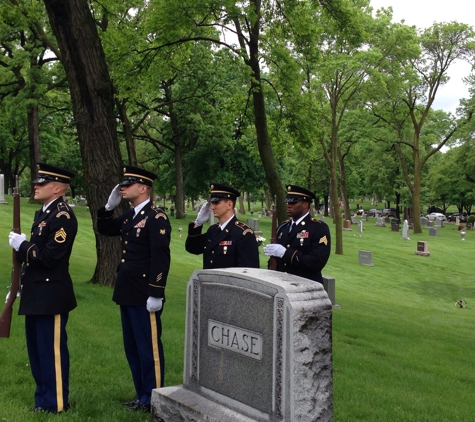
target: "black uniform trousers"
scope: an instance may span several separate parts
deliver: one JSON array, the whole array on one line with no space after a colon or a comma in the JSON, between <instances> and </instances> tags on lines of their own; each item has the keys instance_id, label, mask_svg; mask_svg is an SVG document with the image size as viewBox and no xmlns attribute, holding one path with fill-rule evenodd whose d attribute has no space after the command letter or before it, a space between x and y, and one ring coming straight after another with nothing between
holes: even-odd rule
<instances>
[{"instance_id":1,"label":"black uniform trousers","mask_svg":"<svg viewBox=\"0 0 475 422\"><path fill-rule=\"evenodd\" d=\"M141 403L147 406L151 404L151 393L153 389L163 387L164 383L164 371L165 365L163 348L161 340L162 327L160 318L163 308L159 311L155 312L150 312L143 306L124 306L120 306L124 347L125 352L131 371L137 397Z\"/></svg>"},{"instance_id":2,"label":"black uniform trousers","mask_svg":"<svg viewBox=\"0 0 475 422\"><path fill-rule=\"evenodd\" d=\"M54 315L40 315L36 316L30 315L25 315L25 324L28 354L32 373L37 386L35 393L35 406L51 412L61 412L68 406L69 386L69 354L67 344L66 326L69 313Z\"/></svg>"}]
</instances>

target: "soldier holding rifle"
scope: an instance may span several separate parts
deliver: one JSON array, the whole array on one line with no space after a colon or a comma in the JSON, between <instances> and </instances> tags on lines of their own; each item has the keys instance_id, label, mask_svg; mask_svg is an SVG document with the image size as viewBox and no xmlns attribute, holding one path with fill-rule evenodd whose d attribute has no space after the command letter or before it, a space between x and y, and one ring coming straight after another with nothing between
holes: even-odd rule
<instances>
[{"instance_id":1,"label":"soldier holding rifle","mask_svg":"<svg viewBox=\"0 0 475 422\"><path fill-rule=\"evenodd\" d=\"M34 412L42 412L59 413L69 409L69 353L67 343L66 326L69 314L77 305L69 270L69 260L77 230L77 220L72 210L66 203L64 199L74 173L64 169L43 163L37 163L38 176L34 183L35 199L43 203L43 207L36 212L32 228L30 241L26 241L26 235L11 232L9 236L9 245L17 251L18 259L24 263L22 277L22 287L19 314L25 316L26 341L32 374L36 383L35 406L30 410Z\"/></svg>"},{"instance_id":2,"label":"soldier holding rifle","mask_svg":"<svg viewBox=\"0 0 475 422\"><path fill-rule=\"evenodd\" d=\"M263 250L266 255L277 258L277 271L285 272L323 283L321 272L328 260L330 253L330 234L328 226L324 223L310 216L310 205L315 197L314 193L304 188L294 185L288 185L286 201L287 205L287 213L290 219L281 224L277 229L276 238L276 243L266 245Z\"/></svg>"}]
</instances>

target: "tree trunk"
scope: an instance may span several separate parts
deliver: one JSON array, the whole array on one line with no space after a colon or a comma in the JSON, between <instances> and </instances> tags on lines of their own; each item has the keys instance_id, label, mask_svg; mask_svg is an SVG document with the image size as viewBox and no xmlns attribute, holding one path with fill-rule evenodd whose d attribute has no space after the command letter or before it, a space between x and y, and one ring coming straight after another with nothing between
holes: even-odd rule
<instances>
[{"instance_id":1,"label":"tree trunk","mask_svg":"<svg viewBox=\"0 0 475 422\"><path fill-rule=\"evenodd\" d=\"M116 267L120 257L120 242L118 237L107 237L99 235L97 231L97 210L105 204L112 189L122 177L122 161L117 137L116 118L114 111L113 87L109 76L104 53L94 20L89 9L87 0L44 0L51 26L61 51L63 65L66 71L78 135L86 185L86 193L96 238L97 263L91 282L106 285L115 284Z\"/></svg>"},{"instance_id":2,"label":"tree trunk","mask_svg":"<svg viewBox=\"0 0 475 422\"><path fill-rule=\"evenodd\" d=\"M182 152L182 147L178 116L174 109L173 95L172 93L171 82L165 82L163 86L167 100L169 104L168 110L169 114L173 140L175 163L175 185L176 193L175 197L176 219L185 219L185 201L183 173Z\"/></svg>"},{"instance_id":3,"label":"tree trunk","mask_svg":"<svg viewBox=\"0 0 475 422\"><path fill-rule=\"evenodd\" d=\"M254 13L251 26L247 21L245 26L249 28L249 37L248 44L249 52L248 57L244 61L251 71L251 89L253 100L254 126L255 125L258 149L269 189L272 197L276 196L277 200L277 215L279 223L283 221L287 218L285 202L285 192L277 168L268 134L267 119L265 107L265 100L263 92L259 60L259 44L261 16L261 0L251 0L250 5ZM237 34L240 39L240 43L244 48L242 40L244 37L240 29L242 27L237 20L234 25L238 29Z\"/></svg>"},{"instance_id":4,"label":"tree trunk","mask_svg":"<svg viewBox=\"0 0 475 422\"><path fill-rule=\"evenodd\" d=\"M30 169L31 169L30 176L30 181L33 182L36 178L37 174L36 167L36 163L41 160L40 152L39 135L39 129L38 104L32 104L27 107L28 136L29 147ZM35 203L34 196L34 186L31 182L30 193L30 203Z\"/></svg>"},{"instance_id":5,"label":"tree trunk","mask_svg":"<svg viewBox=\"0 0 475 422\"><path fill-rule=\"evenodd\" d=\"M119 114L124 133L128 159L128 164L135 166L137 166L137 160L135 144L133 134L132 128L127 114L127 109L126 102L127 104L127 99L122 100L116 99L116 104Z\"/></svg>"},{"instance_id":6,"label":"tree trunk","mask_svg":"<svg viewBox=\"0 0 475 422\"><path fill-rule=\"evenodd\" d=\"M333 219L335 226L335 254L343 254L343 241L342 232L343 234L342 219L339 204L337 168L338 158L338 147L337 143L338 139L338 129L337 129L335 112L333 110L332 123L332 130L330 144L330 164L329 162L331 185L330 183L331 190L330 194L331 198L333 213Z\"/></svg>"},{"instance_id":7,"label":"tree trunk","mask_svg":"<svg viewBox=\"0 0 475 422\"><path fill-rule=\"evenodd\" d=\"M345 168L344 159L341 154L339 147L338 150L338 159L340 170L340 187L341 197L343 202L345 219L347 220L351 220L351 213L349 203L349 199L347 194L346 185L346 172Z\"/></svg>"}]
</instances>

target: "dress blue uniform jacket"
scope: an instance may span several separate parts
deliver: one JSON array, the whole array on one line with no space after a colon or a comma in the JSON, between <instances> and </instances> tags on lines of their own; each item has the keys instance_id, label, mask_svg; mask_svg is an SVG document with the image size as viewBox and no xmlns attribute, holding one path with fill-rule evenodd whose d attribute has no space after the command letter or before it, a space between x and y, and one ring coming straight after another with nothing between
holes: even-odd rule
<instances>
[{"instance_id":1,"label":"dress blue uniform jacket","mask_svg":"<svg viewBox=\"0 0 475 422\"><path fill-rule=\"evenodd\" d=\"M283 223L278 227L276 235L277 237L276 243L283 245L287 249L282 258L277 258L277 270L323 283L321 272L328 260L331 249L329 228L326 224L307 215L304 219L289 232L291 222L287 221Z\"/></svg>"},{"instance_id":2,"label":"dress blue uniform jacket","mask_svg":"<svg viewBox=\"0 0 475 422\"><path fill-rule=\"evenodd\" d=\"M234 216L222 231L218 224L211 225L206 233L202 234L202 226L194 228L194 222L189 223L188 234L185 245L186 250L194 255L203 254L203 269L210 269L236 267L259 268L259 262L258 247L256 237L252 229L244 223L240 221Z\"/></svg>"},{"instance_id":3,"label":"dress blue uniform jacket","mask_svg":"<svg viewBox=\"0 0 475 422\"><path fill-rule=\"evenodd\" d=\"M98 210L97 226L99 233L109 236L121 236L122 254L118 267L116 283L113 296L113 300L119 305L128 306L146 306L148 297L165 298L165 288L170 265L170 251L169 247L171 234L171 227L167 215L159 208L153 206L152 202L148 202L134 219L134 209L128 211L117 218L113 218L114 210L108 211L104 208Z\"/></svg>"},{"instance_id":4,"label":"dress blue uniform jacket","mask_svg":"<svg viewBox=\"0 0 475 422\"><path fill-rule=\"evenodd\" d=\"M19 311L19 315L53 315L67 313L77 306L71 278L69 272L69 260L77 230L77 220L71 208L66 204L62 198L56 198L45 211L40 210L36 212L32 228L30 241L25 241L21 243L18 253L19 260L24 262L22 278L22 290Z\"/></svg>"}]
</instances>

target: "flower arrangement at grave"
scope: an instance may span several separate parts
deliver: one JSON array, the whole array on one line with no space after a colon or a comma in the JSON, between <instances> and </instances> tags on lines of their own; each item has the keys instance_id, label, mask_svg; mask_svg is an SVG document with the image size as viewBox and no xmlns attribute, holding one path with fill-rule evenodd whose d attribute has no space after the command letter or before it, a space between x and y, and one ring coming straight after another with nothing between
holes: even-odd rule
<instances>
[{"instance_id":1,"label":"flower arrangement at grave","mask_svg":"<svg viewBox=\"0 0 475 422\"><path fill-rule=\"evenodd\" d=\"M458 227L458 231L464 230L466 228L462 225L459 225Z\"/></svg>"},{"instance_id":2,"label":"flower arrangement at grave","mask_svg":"<svg viewBox=\"0 0 475 422\"><path fill-rule=\"evenodd\" d=\"M266 239L264 237L257 235L256 234L256 239L258 246L261 246Z\"/></svg>"}]
</instances>

